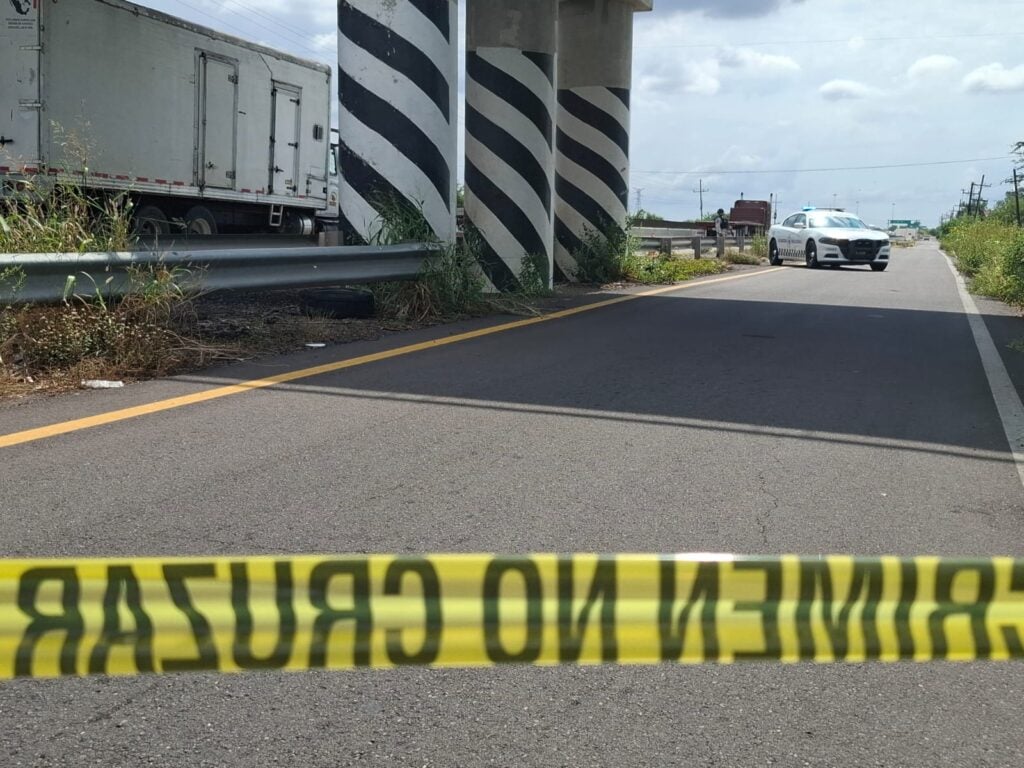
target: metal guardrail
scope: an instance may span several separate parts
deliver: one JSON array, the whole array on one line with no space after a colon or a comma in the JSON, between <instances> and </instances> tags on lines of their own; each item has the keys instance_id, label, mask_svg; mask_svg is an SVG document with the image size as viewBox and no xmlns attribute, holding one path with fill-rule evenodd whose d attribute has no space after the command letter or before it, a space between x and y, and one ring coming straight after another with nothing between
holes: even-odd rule
<instances>
[{"instance_id":1,"label":"metal guardrail","mask_svg":"<svg viewBox=\"0 0 1024 768\"><path fill-rule=\"evenodd\" d=\"M84 297L125 295L140 283L139 271L156 268L180 271L178 284L187 289L200 291L274 289L413 280L420 275L436 247L428 244L413 243L389 246L354 246L208 250L200 251L132 252L65 254L0 254L0 276L7 275L0 283L0 305L55 302L64 299L70 277L74 278L71 294Z\"/></svg>"},{"instance_id":2,"label":"metal guardrail","mask_svg":"<svg viewBox=\"0 0 1024 768\"><path fill-rule=\"evenodd\" d=\"M651 235L638 234L633 230L642 248L668 252L679 249L688 249L695 250L699 247L701 251L717 249L717 240L713 237L702 237L690 235L671 235L667 234ZM725 247L743 249L751 245L752 238L741 235L731 235L723 238Z\"/></svg>"}]
</instances>

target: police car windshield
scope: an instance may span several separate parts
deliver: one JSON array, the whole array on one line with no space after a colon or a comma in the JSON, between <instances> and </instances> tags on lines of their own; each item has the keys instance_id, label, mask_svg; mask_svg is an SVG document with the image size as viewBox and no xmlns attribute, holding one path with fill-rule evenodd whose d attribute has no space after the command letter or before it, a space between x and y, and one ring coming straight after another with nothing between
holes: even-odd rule
<instances>
[{"instance_id":1,"label":"police car windshield","mask_svg":"<svg viewBox=\"0 0 1024 768\"><path fill-rule=\"evenodd\" d=\"M845 216L826 214L811 214L809 217L809 226L813 228L836 228L867 229L866 225L860 220L851 216Z\"/></svg>"}]
</instances>

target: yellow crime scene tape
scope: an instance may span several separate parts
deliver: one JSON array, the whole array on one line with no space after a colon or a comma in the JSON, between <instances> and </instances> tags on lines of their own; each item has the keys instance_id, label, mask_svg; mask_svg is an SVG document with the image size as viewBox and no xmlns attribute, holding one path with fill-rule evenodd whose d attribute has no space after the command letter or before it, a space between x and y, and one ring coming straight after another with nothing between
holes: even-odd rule
<instances>
[{"instance_id":1,"label":"yellow crime scene tape","mask_svg":"<svg viewBox=\"0 0 1024 768\"><path fill-rule=\"evenodd\" d=\"M0 560L0 679L211 671L389 668L405 665L467 667L511 663L542 665L692 663L761 660L784 662L988 660L1024 659L1024 559L985 559L809 557L739 557L716 555L577 555L493 555L232 557L59 560Z\"/></svg>"}]
</instances>

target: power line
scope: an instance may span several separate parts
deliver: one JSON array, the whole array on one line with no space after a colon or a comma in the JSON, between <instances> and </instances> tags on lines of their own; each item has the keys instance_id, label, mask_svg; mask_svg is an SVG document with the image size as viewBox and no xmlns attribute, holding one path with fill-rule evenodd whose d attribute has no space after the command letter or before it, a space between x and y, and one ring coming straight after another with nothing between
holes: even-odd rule
<instances>
[{"instance_id":1,"label":"power line","mask_svg":"<svg viewBox=\"0 0 1024 768\"><path fill-rule=\"evenodd\" d=\"M729 43L727 47L758 47L778 45L792 46L799 45L817 45L826 44L831 45L848 43L853 39L867 43L876 42L897 42L984 38L1007 38L1024 36L1024 32L1015 32L1011 33L981 33L950 35L873 37L868 38L855 36L841 39L795 40L768 41L737 43ZM668 44L664 45L650 44L644 44L640 50L653 49L708 49L725 47L726 43L695 43L691 44Z\"/></svg>"},{"instance_id":2,"label":"power line","mask_svg":"<svg viewBox=\"0 0 1024 768\"><path fill-rule=\"evenodd\" d=\"M773 169L719 170L699 169L683 171L679 170L660 170L656 171L630 170L635 174L660 175L689 175L693 174L714 175L805 173L893 169L951 165L1002 160L1010 159L1008 154L1000 156L955 160L892 164L820 168L786 169Z\"/></svg>"},{"instance_id":3,"label":"power line","mask_svg":"<svg viewBox=\"0 0 1024 768\"><path fill-rule=\"evenodd\" d=\"M183 0L177 0L178 4L215 21L219 27L229 29L239 33L247 40L249 36L247 32L236 25L226 21L219 17L214 15ZM281 30L267 26L253 19L248 19L249 23L266 31L281 35ZM296 43L291 44L304 50L315 57L320 57L323 53L315 51L308 46Z\"/></svg>"},{"instance_id":4,"label":"power line","mask_svg":"<svg viewBox=\"0 0 1024 768\"><path fill-rule=\"evenodd\" d=\"M301 42L306 42L310 39L311 35L309 30L300 28L287 23L281 19L265 12L241 0L226 0L225 6L232 5L236 5L249 12L258 15L271 22L276 26L295 32Z\"/></svg>"}]
</instances>

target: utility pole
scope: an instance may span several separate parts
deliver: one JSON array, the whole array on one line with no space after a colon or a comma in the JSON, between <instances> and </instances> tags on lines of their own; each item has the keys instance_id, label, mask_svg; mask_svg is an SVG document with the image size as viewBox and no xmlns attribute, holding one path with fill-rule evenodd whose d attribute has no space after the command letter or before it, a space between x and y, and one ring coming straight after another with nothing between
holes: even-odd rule
<instances>
[{"instance_id":1,"label":"utility pole","mask_svg":"<svg viewBox=\"0 0 1024 768\"><path fill-rule=\"evenodd\" d=\"M636 197L637 201L636 208L636 212L639 213L642 209L642 194L644 190L643 188L636 188Z\"/></svg>"},{"instance_id":2,"label":"utility pole","mask_svg":"<svg viewBox=\"0 0 1024 768\"><path fill-rule=\"evenodd\" d=\"M1022 227L1020 203L1019 182L1018 172L1014 167L1013 172L1014 195L1015 201L1017 223L1018 227Z\"/></svg>"},{"instance_id":3,"label":"utility pole","mask_svg":"<svg viewBox=\"0 0 1024 768\"><path fill-rule=\"evenodd\" d=\"M973 199L974 195L975 183L972 181L970 190L968 194L967 213L968 216L971 216L973 212ZM962 190L962 193L968 191Z\"/></svg>"},{"instance_id":4,"label":"utility pole","mask_svg":"<svg viewBox=\"0 0 1024 768\"><path fill-rule=\"evenodd\" d=\"M983 175L980 183L978 186L978 192L977 203L975 207L975 211L977 215L981 216L983 212L982 203L982 194L984 189L993 185L991 184L985 184L985 175Z\"/></svg>"},{"instance_id":5,"label":"utility pole","mask_svg":"<svg viewBox=\"0 0 1024 768\"><path fill-rule=\"evenodd\" d=\"M703 200L703 196L704 192L711 191L703 187L703 182L700 178L698 189L692 191L700 194L700 217L702 221L704 216Z\"/></svg>"}]
</instances>

